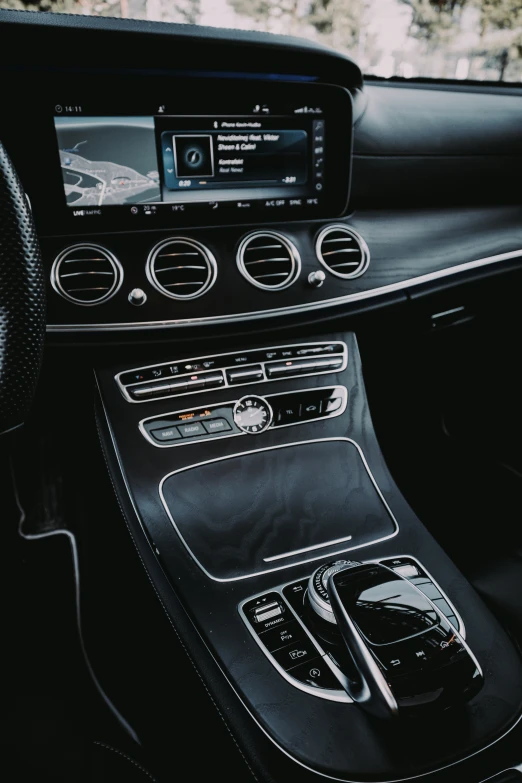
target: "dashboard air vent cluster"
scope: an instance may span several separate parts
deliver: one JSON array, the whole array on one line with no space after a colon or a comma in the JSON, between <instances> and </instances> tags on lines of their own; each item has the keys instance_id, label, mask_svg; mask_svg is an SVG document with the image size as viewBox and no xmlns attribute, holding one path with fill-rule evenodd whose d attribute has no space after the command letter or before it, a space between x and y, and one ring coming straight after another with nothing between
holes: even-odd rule
<instances>
[{"instance_id":1,"label":"dashboard air vent cluster","mask_svg":"<svg viewBox=\"0 0 522 783\"><path fill-rule=\"evenodd\" d=\"M354 230L343 225L331 225L323 229L319 234L316 241L316 251L318 259L327 270L339 278L348 279L357 277L363 274L368 266L370 256L368 246L362 237Z\"/></svg>"},{"instance_id":2,"label":"dashboard air vent cluster","mask_svg":"<svg viewBox=\"0 0 522 783\"><path fill-rule=\"evenodd\" d=\"M217 275L217 266L215 258L208 248L195 240L181 237L167 239L154 247L150 254L147 262L146 271L149 281L160 293L177 300L185 300L197 298L209 290L214 283Z\"/></svg>"},{"instance_id":3,"label":"dashboard air vent cluster","mask_svg":"<svg viewBox=\"0 0 522 783\"><path fill-rule=\"evenodd\" d=\"M100 304L111 298L119 289L123 280L123 270L119 262L114 255L105 248L92 244L78 244L67 248L58 255L54 262L51 274L51 280L54 290L66 299L78 305L90 306Z\"/></svg>"},{"instance_id":4,"label":"dashboard air vent cluster","mask_svg":"<svg viewBox=\"0 0 522 783\"><path fill-rule=\"evenodd\" d=\"M238 268L245 278L254 285L264 290L280 290L286 288L294 282L300 273L301 265L300 257L296 247L285 237L279 233L262 231L251 233L243 239L239 247L237 257Z\"/></svg>"}]
</instances>

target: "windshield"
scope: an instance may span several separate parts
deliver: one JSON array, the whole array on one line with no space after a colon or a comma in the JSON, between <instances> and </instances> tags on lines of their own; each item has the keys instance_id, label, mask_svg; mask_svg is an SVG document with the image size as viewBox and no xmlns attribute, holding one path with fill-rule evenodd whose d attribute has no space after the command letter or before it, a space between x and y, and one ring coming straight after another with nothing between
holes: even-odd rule
<instances>
[{"instance_id":1,"label":"windshield","mask_svg":"<svg viewBox=\"0 0 522 783\"><path fill-rule=\"evenodd\" d=\"M40 0L0 0L0 7L103 16L111 16L265 31L294 35L322 42L350 55L367 75L386 78L397 77L512 82L522 82L522 0L380 0Z\"/></svg>"}]
</instances>

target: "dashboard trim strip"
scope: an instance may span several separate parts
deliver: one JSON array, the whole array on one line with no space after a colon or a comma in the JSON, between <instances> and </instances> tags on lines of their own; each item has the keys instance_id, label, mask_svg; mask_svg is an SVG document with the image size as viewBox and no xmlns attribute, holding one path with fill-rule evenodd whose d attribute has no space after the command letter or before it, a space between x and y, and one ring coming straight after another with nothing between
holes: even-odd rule
<instances>
[{"instance_id":1,"label":"dashboard trim strip","mask_svg":"<svg viewBox=\"0 0 522 783\"><path fill-rule=\"evenodd\" d=\"M363 451L357 442L350 438L344 437L331 437L311 439L235 453L214 459L206 460L172 471L164 476L159 483L158 491L161 502L169 520L189 555L209 579L216 582L223 583L236 582L251 578L313 562L324 557L334 557L345 552L362 549L395 537L399 531L399 524L391 509L383 495L367 462ZM357 450L370 479L385 509L388 513L395 527L394 531L388 535L356 546L342 548L334 552L324 554L325 544L318 544L313 548L320 551L314 556L295 562L288 563L249 574L227 578L219 578L212 575L198 560L186 542L177 526L164 497L163 488L165 481L172 476L190 469L233 458L246 456L250 454L308 444L339 441L351 443Z\"/></svg>"},{"instance_id":2,"label":"dashboard trim strip","mask_svg":"<svg viewBox=\"0 0 522 783\"><path fill-rule=\"evenodd\" d=\"M268 317L309 312L365 300L396 292L461 273L522 257L522 248L517 250L483 258L443 269L376 288L319 302L238 314L157 321L129 322L97 324L47 324L47 332L78 332L155 329L208 324L232 323L240 321L257 320Z\"/></svg>"}]
</instances>

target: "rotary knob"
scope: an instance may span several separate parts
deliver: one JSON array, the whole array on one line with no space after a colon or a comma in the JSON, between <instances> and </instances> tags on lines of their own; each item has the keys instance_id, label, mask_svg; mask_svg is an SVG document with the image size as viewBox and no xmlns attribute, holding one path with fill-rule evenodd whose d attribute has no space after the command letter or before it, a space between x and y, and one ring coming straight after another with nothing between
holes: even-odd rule
<instances>
[{"instance_id":1,"label":"rotary knob","mask_svg":"<svg viewBox=\"0 0 522 783\"><path fill-rule=\"evenodd\" d=\"M144 305L147 300L147 295L142 289L138 288L135 288L129 293L128 300L132 305L139 306Z\"/></svg>"},{"instance_id":2,"label":"rotary knob","mask_svg":"<svg viewBox=\"0 0 522 783\"><path fill-rule=\"evenodd\" d=\"M359 561L341 560L336 561L324 564L315 571L310 577L308 585L308 597L311 608L324 620L335 625L336 621L331 606L327 588L328 580L331 575L350 566L360 565Z\"/></svg>"}]
</instances>

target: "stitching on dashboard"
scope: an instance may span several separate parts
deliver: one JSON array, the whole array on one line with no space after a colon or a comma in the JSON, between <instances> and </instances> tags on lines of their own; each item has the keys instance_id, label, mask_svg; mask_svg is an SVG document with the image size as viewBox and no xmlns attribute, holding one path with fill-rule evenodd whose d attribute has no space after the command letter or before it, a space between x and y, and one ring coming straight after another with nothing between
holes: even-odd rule
<instances>
[{"instance_id":1,"label":"stitching on dashboard","mask_svg":"<svg viewBox=\"0 0 522 783\"><path fill-rule=\"evenodd\" d=\"M111 746L99 741L95 740L94 739L93 744L105 749L110 750L115 753L124 758L132 764L145 775L151 780L156 783L156 779L143 767L129 756L121 751Z\"/></svg>"},{"instance_id":2,"label":"stitching on dashboard","mask_svg":"<svg viewBox=\"0 0 522 783\"><path fill-rule=\"evenodd\" d=\"M180 644L204 688L208 696L222 721L247 767L255 781L259 781L257 777L220 709L209 689L172 619L152 579L148 569L143 559L121 503L116 487L113 480L109 464L106 456L97 416L95 410L95 420L98 437L103 457L116 500L121 514L137 554L149 581L160 604Z\"/></svg>"}]
</instances>

